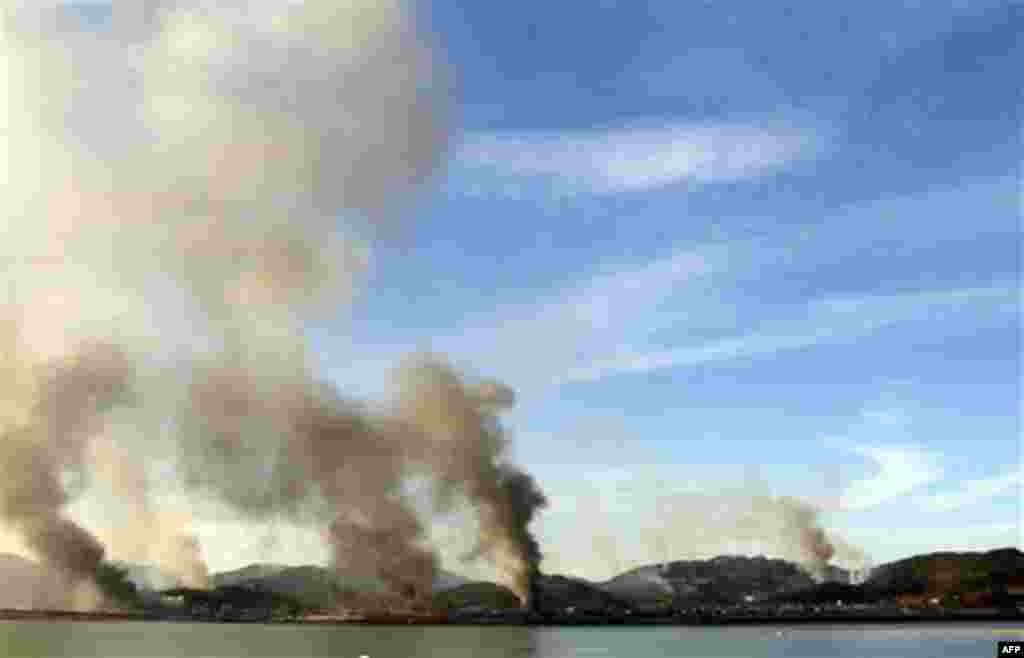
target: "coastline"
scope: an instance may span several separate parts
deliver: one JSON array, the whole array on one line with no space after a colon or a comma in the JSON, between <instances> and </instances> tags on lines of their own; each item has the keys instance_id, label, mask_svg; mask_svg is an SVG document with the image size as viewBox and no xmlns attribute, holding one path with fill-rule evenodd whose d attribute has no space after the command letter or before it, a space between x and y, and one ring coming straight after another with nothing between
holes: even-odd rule
<instances>
[{"instance_id":1,"label":"coastline","mask_svg":"<svg viewBox=\"0 0 1024 658\"><path fill-rule=\"evenodd\" d=\"M456 619L439 616L382 615L359 617L332 617L302 618L270 621L234 621L226 622L204 621L155 613L115 611L88 612L55 610L0 609L0 622L11 621L106 623L115 622L216 623L242 623L268 625L377 625L396 626L419 625L470 626L519 626L542 627L577 626L740 626L839 624L845 625L944 624L1007 622L1021 622L1024 635L1024 615L1014 612L1001 612L922 614L838 614L804 615L713 616L651 617L624 618L618 617L566 619L550 620L517 616L504 618Z\"/></svg>"}]
</instances>

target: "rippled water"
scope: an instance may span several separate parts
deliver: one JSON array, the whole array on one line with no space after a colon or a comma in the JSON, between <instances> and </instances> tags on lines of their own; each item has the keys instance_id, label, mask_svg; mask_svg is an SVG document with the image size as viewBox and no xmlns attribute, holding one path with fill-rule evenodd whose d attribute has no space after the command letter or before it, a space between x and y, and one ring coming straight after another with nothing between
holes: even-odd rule
<instances>
[{"instance_id":1,"label":"rippled water","mask_svg":"<svg viewBox=\"0 0 1024 658\"><path fill-rule=\"evenodd\" d=\"M174 657L275 658L281 657L398 658L429 657L461 658L611 656L624 658L707 657L818 657L822 658L919 657L975 658L994 654L997 639L1024 639L1024 624L785 627L745 627L565 628L381 626L269 626L229 624L2 622L0 626L0 654L13 658L45 656L68 658L118 657Z\"/></svg>"}]
</instances>

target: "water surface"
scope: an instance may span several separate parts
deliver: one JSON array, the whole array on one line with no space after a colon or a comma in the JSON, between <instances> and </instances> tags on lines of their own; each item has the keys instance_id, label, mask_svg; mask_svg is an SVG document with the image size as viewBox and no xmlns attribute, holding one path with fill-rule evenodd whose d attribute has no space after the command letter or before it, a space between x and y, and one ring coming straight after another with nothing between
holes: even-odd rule
<instances>
[{"instance_id":1,"label":"water surface","mask_svg":"<svg viewBox=\"0 0 1024 658\"><path fill-rule=\"evenodd\" d=\"M0 654L13 658L51 656L62 658L135 658L158 657L279 658L283 657L394 658L442 657L447 658L552 658L613 656L624 658L711 657L721 658L786 657L819 658L916 657L974 658L993 655L997 639L1024 639L1024 623L1011 623L938 625L755 627L566 627L558 628L407 626L311 626L118 622L114 623L20 622L0 622Z\"/></svg>"}]
</instances>

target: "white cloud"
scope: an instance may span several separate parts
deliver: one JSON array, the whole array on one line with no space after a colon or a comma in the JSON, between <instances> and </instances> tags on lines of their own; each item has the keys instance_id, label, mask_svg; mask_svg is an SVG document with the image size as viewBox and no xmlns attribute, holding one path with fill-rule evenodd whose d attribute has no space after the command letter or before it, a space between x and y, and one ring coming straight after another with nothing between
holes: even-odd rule
<instances>
[{"instance_id":1,"label":"white cloud","mask_svg":"<svg viewBox=\"0 0 1024 658\"><path fill-rule=\"evenodd\" d=\"M955 511L997 497L1022 486L1022 469L1018 468L1010 472L996 477L971 480L961 482L958 490L917 497L915 501L919 508L929 512L946 512Z\"/></svg>"},{"instance_id":2,"label":"white cloud","mask_svg":"<svg viewBox=\"0 0 1024 658\"><path fill-rule=\"evenodd\" d=\"M866 335L890 325L911 320L938 320L950 317L946 315L978 309L977 304L1014 305L1015 295L1013 288L1005 285L995 285L988 287L919 292L904 294L825 298L808 303L803 312L793 312L798 318L774 323L759 333L736 336L716 341L656 351L621 351L608 358L597 360L568 372L564 377L565 382L595 381L623 373L636 373L753 357Z\"/></svg>"},{"instance_id":3,"label":"white cloud","mask_svg":"<svg viewBox=\"0 0 1024 658\"><path fill-rule=\"evenodd\" d=\"M1008 181L997 179L964 189L919 198L889 199L841 211L815 229L771 237L689 246L647 264L624 265L544 292L531 291L529 299L512 299L498 290L493 310L474 317L461 316L453 332L424 338L424 331L405 343L361 345L335 374L339 382L363 383L375 378L348 375L352 369L378 371L381 363L394 363L396 354L425 346L448 355L458 367L503 379L526 396L543 395L565 382L597 382L618 375L766 357L822 344L850 342L886 328L907 324L917 334L901 336L908 340L1003 319L1018 313L1019 282L996 281L986 286L853 296L828 296L815 300L772 305L741 283L755 278L773 284L782 276L812 276L816 265L857 256L876 242L913 242L908 223L897 220L905 216L928 216L950 208L966 211L1000 196ZM947 221L937 228L940 239L962 238L959 231L944 231Z\"/></svg>"},{"instance_id":4,"label":"white cloud","mask_svg":"<svg viewBox=\"0 0 1024 658\"><path fill-rule=\"evenodd\" d=\"M773 319L763 322L756 332L736 333L735 279L772 260L775 252L746 242L695 245L641 265L610 269L527 302L502 302L499 313L465 321L456 333L438 336L418 345L447 355L458 368L502 379L526 396L542 394L567 383L595 382L619 375L747 359L864 337L889 326L905 323L945 327L989 321L993 313L1016 313L1017 287L1001 281L988 286L881 295L835 296L765 309ZM375 370L411 349L408 345L380 346L375 356L364 349L344 367L354 371ZM657 333L676 337L680 344L666 349L653 349ZM352 379L339 370L336 374L340 385ZM757 300L743 299L742 304L756 304Z\"/></svg>"},{"instance_id":5,"label":"white cloud","mask_svg":"<svg viewBox=\"0 0 1024 658\"><path fill-rule=\"evenodd\" d=\"M725 275L732 247L721 245L699 245L638 266L607 270L582 281L565 287L536 301L503 304L499 315L485 317L478 323L469 322L456 334L432 340L432 348L447 354L458 365L469 369L485 364L486 374L499 377L522 391L545 389L574 367L607 354L610 347L631 341L646 340L651 332L686 318L712 312L715 302L709 300L708 291L719 276ZM700 321L691 317L688 322Z\"/></svg>"},{"instance_id":6,"label":"white cloud","mask_svg":"<svg viewBox=\"0 0 1024 658\"><path fill-rule=\"evenodd\" d=\"M681 320L682 312L674 309L682 302L688 322L694 323L697 308L705 321L719 309L727 313L731 311L707 293L727 272L736 248L732 245L702 244L675 251L648 262L602 267L591 275L546 293L532 294L525 300L501 300L499 312L487 311L478 316L463 317L455 332L406 343L343 345L332 337L335 367L325 363L334 381L348 394L371 399L386 396L390 389L389 370L412 350L428 350L445 355L456 367L468 373L500 378L526 396L546 392L565 372L608 353L609 346L644 339L652 332Z\"/></svg>"},{"instance_id":7,"label":"white cloud","mask_svg":"<svg viewBox=\"0 0 1024 658\"><path fill-rule=\"evenodd\" d=\"M907 494L942 477L943 469L939 466L935 455L913 446L854 446L849 450L873 462L874 474L866 478L852 482L845 490L840 498L839 504L842 509L850 511L866 510Z\"/></svg>"},{"instance_id":8,"label":"white cloud","mask_svg":"<svg viewBox=\"0 0 1024 658\"><path fill-rule=\"evenodd\" d=\"M705 183L734 180L766 174L798 158L807 157L819 148L819 140L810 134L789 129L740 124L701 125L679 124L655 127L629 127L612 130L568 133L528 133L471 135L458 150L456 162L469 170L514 177L542 177L577 191L588 191L600 194L648 190L686 181Z\"/></svg>"}]
</instances>

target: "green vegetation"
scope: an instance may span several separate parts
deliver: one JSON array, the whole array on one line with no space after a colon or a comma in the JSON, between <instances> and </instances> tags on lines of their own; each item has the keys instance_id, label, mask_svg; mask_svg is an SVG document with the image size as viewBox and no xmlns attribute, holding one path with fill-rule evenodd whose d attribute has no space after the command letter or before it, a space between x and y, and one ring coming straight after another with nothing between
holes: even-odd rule
<instances>
[{"instance_id":1,"label":"green vegetation","mask_svg":"<svg viewBox=\"0 0 1024 658\"><path fill-rule=\"evenodd\" d=\"M839 600L849 603L871 603L886 600L901 600L912 605L937 599L939 605L947 608L1005 606L1013 606L1012 599L1005 594L1005 583L1024 574L1024 554L1015 549L1001 549L984 553L938 553L916 556L877 567L863 586L841 585L837 583L825 583L780 596L776 600L819 604Z\"/></svg>"},{"instance_id":2,"label":"green vegetation","mask_svg":"<svg viewBox=\"0 0 1024 658\"><path fill-rule=\"evenodd\" d=\"M123 608L133 609L142 608L142 599L135 585L127 578L128 570L105 562L100 564L95 577L95 581L100 590L110 601Z\"/></svg>"},{"instance_id":3,"label":"green vegetation","mask_svg":"<svg viewBox=\"0 0 1024 658\"><path fill-rule=\"evenodd\" d=\"M823 583L793 592L785 593L772 598L774 602L782 602L799 603L809 605L819 605L834 604L837 600L848 604L873 603L878 601L881 597L881 593L861 586L837 583Z\"/></svg>"},{"instance_id":4,"label":"green vegetation","mask_svg":"<svg viewBox=\"0 0 1024 658\"><path fill-rule=\"evenodd\" d=\"M316 566L279 567L275 565L251 565L245 568L230 572L215 575L212 582L216 586L241 585L246 586L256 585L260 588L290 597L296 601L305 609L331 609L344 600L344 592L338 579L332 571Z\"/></svg>"},{"instance_id":5,"label":"green vegetation","mask_svg":"<svg viewBox=\"0 0 1024 658\"><path fill-rule=\"evenodd\" d=\"M627 609L629 606L623 598L609 593L594 584L578 579L546 574L538 577L535 590L537 598L534 606L542 613L561 611L570 607L581 613L594 612L604 612Z\"/></svg>"},{"instance_id":6,"label":"green vegetation","mask_svg":"<svg viewBox=\"0 0 1024 658\"><path fill-rule=\"evenodd\" d=\"M453 610L473 606L477 606L490 609L512 609L520 607L520 602L517 596L510 590L500 585L487 582L474 582L435 594L433 598L433 606L439 610Z\"/></svg>"},{"instance_id":7,"label":"green vegetation","mask_svg":"<svg viewBox=\"0 0 1024 658\"><path fill-rule=\"evenodd\" d=\"M1024 573L1024 553L1016 549L1009 548L980 553L938 553L916 556L884 565L876 569L867 584L871 588L897 595L931 595L941 597L956 594L990 591L1014 576Z\"/></svg>"},{"instance_id":8,"label":"green vegetation","mask_svg":"<svg viewBox=\"0 0 1024 658\"><path fill-rule=\"evenodd\" d=\"M213 614L219 609L225 607L229 610L259 610L266 611L272 619L293 618L308 610L300 601L292 596L254 587L239 585L229 585L210 590L187 588L176 588L162 591L163 595L171 597L183 597L186 610L194 610L196 605L202 605Z\"/></svg>"}]
</instances>

